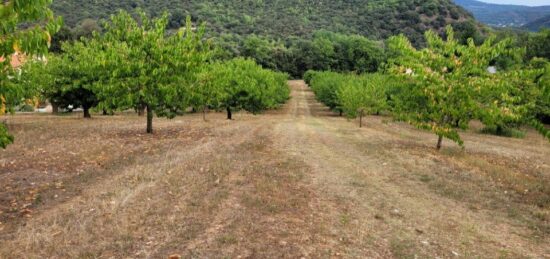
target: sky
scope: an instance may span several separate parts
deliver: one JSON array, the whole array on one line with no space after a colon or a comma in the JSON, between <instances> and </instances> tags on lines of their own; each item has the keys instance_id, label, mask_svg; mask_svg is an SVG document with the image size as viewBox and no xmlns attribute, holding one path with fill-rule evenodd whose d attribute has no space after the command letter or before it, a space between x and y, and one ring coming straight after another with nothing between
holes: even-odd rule
<instances>
[{"instance_id":1,"label":"sky","mask_svg":"<svg viewBox=\"0 0 550 259\"><path fill-rule=\"evenodd\" d=\"M533 6L550 5L550 0L481 0L481 1L489 3L504 4L509 4L526 5Z\"/></svg>"}]
</instances>

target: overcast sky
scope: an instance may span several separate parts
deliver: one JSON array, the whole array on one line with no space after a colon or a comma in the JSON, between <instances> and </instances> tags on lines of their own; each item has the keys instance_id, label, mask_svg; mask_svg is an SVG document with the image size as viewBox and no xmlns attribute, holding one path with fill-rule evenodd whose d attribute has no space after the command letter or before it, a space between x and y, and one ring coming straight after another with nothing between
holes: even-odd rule
<instances>
[{"instance_id":1,"label":"overcast sky","mask_svg":"<svg viewBox=\"0 0 550 259\"><path fill-rule=\"evenodd\" d=\"M550 0L481 0L481 1L490 3L503 4L509 4L528 5L533 6L550 5Z\"/></svg>"}]
</instances>

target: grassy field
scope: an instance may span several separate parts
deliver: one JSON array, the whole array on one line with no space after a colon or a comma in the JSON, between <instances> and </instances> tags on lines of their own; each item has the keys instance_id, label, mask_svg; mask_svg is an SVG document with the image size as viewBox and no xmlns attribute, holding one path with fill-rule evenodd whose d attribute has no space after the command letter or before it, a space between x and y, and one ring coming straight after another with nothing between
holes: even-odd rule
<instances>
[{"instance_id":1,"label":"grassy field","mask_svg":"<svg viewBox=\"0 0 550 259\"><path fill-rule=\"evenodd\" d=\"M237 114L234 121L227 121L224 114L209 114L206 123L200 114L179 117L173 120L155 119L156 133L145 135L145 119L134 115L96 116L90 121L77 116L18 115L7 118L11 132L16 136L16 143L0 151L0 258L165 258L172 254L186 258L416 258L434 257L447 258L542 258L550 256L550 143L530 130L522 140L479 134L476 127L462 134L466 143L465 151L447 140L439 153L435 149L436 136L383 117L367 117L365 128L359 129L356 123L337 116L315 101L313 94L301 81L291 81L292 98L284 108L261 115Z\"/></svg>"}]
</instances>

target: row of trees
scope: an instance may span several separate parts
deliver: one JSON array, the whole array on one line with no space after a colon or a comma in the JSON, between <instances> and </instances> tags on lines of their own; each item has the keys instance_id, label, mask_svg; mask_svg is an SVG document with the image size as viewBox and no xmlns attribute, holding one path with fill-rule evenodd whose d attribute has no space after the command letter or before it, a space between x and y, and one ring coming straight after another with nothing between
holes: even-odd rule
<instances>
[{"instance_id":1,"label":"row of trees","mask_svg":"<svg viewBox=\"0 0 550 259\"><path fill-rule=\"evenodd\" d=\"M379 115L390 110L392 101L392 93L399 87L397 79L387 74L379 73L373 73L359 74L350 73L324 72L308 71L304 76L306 83L310 85L318 100L330 108L349 118L360 118L360 126L362 126L361 120L364 115L371 114Z\"/></svg>"},{"instance_id":2,"label":"row of trees","mask_svg":"<svg viewBox=\"0 0 550 259\"><path fill-rule=\"evenodd\" d=\"M550 65L544 61L536 60L527 65L493 73L488 70L501 56L523 55L524 51L513 47L510 39L495 42L495 38L489 38L482 45L477 45L471 40L465 45L461 44L455 39L453 29L448 27L445 39L430 31L426 33L427 48L416 50L405 36L392 37L388 41L388 49L391 54L386 70L377 74L358 75L329 72L308 72L305 77L320 101L352 118L368 113L375 114L385 111L390 112L396 119L404 121L422 129L430 130L438 136L437 149L441 148L443 137L463 145L458 129L466 129L472 120L479 120L487 127L501 131L507 128L527 124L533 125L550 139L550 134L537 119L549 115L550 85L548 81Z\"/></svg>"},{"instance_id":3,"label":"row of trees","mask_svg":"<svg viewBox=\"0 0 550 259\"><path fill-rule=\"evenodd\" d=\"M126 12L122 11L117 15L112 16L109 23L105 23L105 32L101 34L97 33L90 39L64 44L62 48L63 54L51 57L51 62L29 64L29 69L24 69L21 81L38 86L38 92L62 107L73 106L82 106L85 117L90 117L89 109L97 105L106 111L132 109L139 111L145 110L147 114L147 132L151 133L153 129L152 122L154 115L171 118L184 113L191 107L196 109L226 109L230 120L232 110L244 109L255 113L267 109L274 108L287 100L289 93L286 83L287 75L263 69L250 60L238 59L215 63L213 59L213 48L210 42L204 38L204 27L193 28L189 17L185 27L173 34L167 33L168 14L152 20L144 12L138 12L139 22ZM48 81L35 76L42 74L49 74Z\"/></svg>"},{"instance_id":4,"label":"row of trees","mask_svg":"<svg viewBox=\"0 0 550 259\"><path fill-rule=\"evenodd\" d=\"M94 32L92 38L83 38L79 41L65 42L61 48L61 53L47 56L47 61L38 60L30 61L23 66L21 74L11 80L16 89L24 90L28 96L41 96L60 108L83 107L85 118L91 118L90 109L95 107L106 112L133 109L147 112L147 133L153 133L153 116L172 118L191 110L222 109L228 111L228 119L232 118L232 112L241 109L255 113L278 107L290 97L287 82L288 75L264 69L253 61L241 58L224 61L216 61L213 57L215 52L210 41L204 38L204 27L194 28L189 18L185 27L174 33L167 32L168 15L153 19L139 11L137 19L122 10L105 24L103 33Z\"/></svg>"}]
</instances>

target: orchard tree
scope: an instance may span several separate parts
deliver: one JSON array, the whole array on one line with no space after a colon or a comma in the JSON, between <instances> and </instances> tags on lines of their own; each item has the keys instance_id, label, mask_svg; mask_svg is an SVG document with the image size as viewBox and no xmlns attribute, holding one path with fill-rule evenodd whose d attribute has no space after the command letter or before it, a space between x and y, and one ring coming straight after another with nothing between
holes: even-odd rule
<instances>
[{"instance_id":1,"label":"orchard tree","mask_svg":"<svg viewBox=\"0 0 550 259\"><path fill-rule=\"evenodd\" d=\"M531 125L537 129L540 133L546 136L550 141L550 129L543 124L550 124L550 63L544 60L542 63L544 73L538 77L536 81L538 86L538 98L536 98L536 103L533 115L534 118L531 121Z\"/></svg>"},{"instance_id":2,"label":"orchard tree","mask_svg":"<svg viewBox=\"0 0 550 259\"><path fill-rule=\"evenodd\" d=\"M97 85L95 91L103 104L121 109L132 108L139 110L145 108L147 112L147 133L153 133L153 115L171 118L183 113L189 106L191 97L189 90L192 85L197 83L197 76L203 66L209 59L211 55L211 46L203 37L204 33L204 26L196 29L192 26L191 19L187 19L186 27L171 35L167 31L168 15L166 14L159 18L150 19L143 11L138 11L139 22L126 12L122 11L116 15L111 16L110 22L105 24L105 33L94 40L100 44L93 44L96 54L94 59L98 61L99 69L110 71L109 80Z\"/></svg>"},{"instance_id":3,"label":"orchard tree","mask_svg":"<svg viewBox=\"0 0 550 259\"><path fill-rule=\"evenodd\" d=\"M338 110L341 116L343 112L340 102L339 104L338 93L339 89L342 85L342 82L346 79L346 75L335 72L322 72L313 75L310 81L310 86L316 96L317 100L318 100L327 106L332 110Z\"/></svg>"},{"instance_id":4,"label":"orchard tree","mask_svg":"<svg viewBox=\"0 0 550 259\"><path fill-rule=\"evenodd\" d=\"M0 2L0 105L7 111L12 112L14 106L18 104L25 97L25 91L11 81L14 76L14 70L10 64L12 56L16 53L24 54L28 56L41 55L46 53L50 44L52 35L59 30L61 23L61 19L55 19L53 13L49 8L52 0L9 0ZM9 144L13 142L13 136L9 135L5 125L0 123L0 147L4 148Z\"/></svg>"},{"instance_id":5,"label":"orchard tree","mask_svg":"<svg viewBox=\"0 0 550 259\"><path fill-rule=\"evenodd\" d=\"M545 73L538 78L537 83L538 84L540 93L539 98L537 98L537 103L535 112L535 116L539 121L543 123L550 124L550 62L542 61L540 65Z\"/></svg>"},{"instance_id":6,"label":"orchard tree","mask_svg":"<svg viewBox=\"0 0 550 259\"><path fill-rule=\"evenodd\" d=\"M347 76L346 80L341 81L342 86L338 89L337 96L343 111L348 118L355 118L359 117L360 121L360 127L362 127L362 119L365 114L378 114L387 109L387 99L386 92L389 82L388 76L380 74L366 74L361 76L353 75Z\"/></svg>"},{"instance_id":7,"label":"orchard tree","mask_svg":"<svg viewBox=\"0 0 550 259\"><path fill-rule=\"evenodd\" d=\"M303 79L306 84L308 84L308 86L311 86L311 83L314 77L317 76L318 72L319 74L320 72L312 70L309 70L305 72L303 76Z\"/></svg>"},{"instance_id":8,"label":"orchard tree","mask_svg":"<svg viewBox=\"0 0 550 259\"><path fill-rule=\"evenodd\" d=\"M207 65L198 77L198 84L194 84L191 88L191 105L195 110L203 112L203 120L206 120L206 114L209 109L219 110L225 97L225 90L221 84L219 84L219 80L222 80L218 77L222 73L226 72L225 67L223 67L217 63ZM223 74L223 76L227 76L227 74Z\"/></svg>"},{"instance_id":9,"label":"orchard tree","mask_svg":"<svg viewBox=\"0 0 550 259\"><path fill-rule=\"evenodd\" d=\"M56 114L58 108L69 109L80 107L83 109L84 118L91 118L90 109L96 106L99 102L94 91L94 86L106 77L106 72L93 65L93 56L86 40L83 42L64 43L62 47L62 53L57 55L50 55L45 62L40 60L29 62L23 67L19 82L29 88L33 88L37 95L40 95L49 100Z\"/></svg>"},{"instance_id":10,"label":"orchard tree","mask_svg":"<svg viewBox=\"0 0 550 259\"><path fill-rule=\"evenodd\" d=\"M231 120L233 111L244 110L253 113L257 113L267 109L275 108L289 99L289 89L287 83L287 75L264 69L251 60L238 58L224 62L216 62L208 66L207 70L201 76L202 88L201 92L203 96L206 96L204 105L208 105L218 109L225 109L227 113L227 119Z\"/></svg>"},{"instance_id":11,"label":"orchard tree","mask_svg":"<svg viewBox=\"0 0 550 259\"><path fill-rule=\"evenodd\" d=\"M388 41L391 52L398 55L391 61L392 65L390 70L403 81L402 88L394 101L394 111L397 118L408 122L420 128L430 130L438 136L437 149L441 148L443 138L448 138L463 147L464 144L456 128L466 129L472 119L480 119L487 124L497 124L507 121L522 121L532 105L532 101L517 94L518 92L531 89L533 80L532 73L521 71L515 71L507 73L489 73L488 68L500 55L511 55L519 50L509 48L512 40L506 39L494 44L494 38L489 38L482 44L478 46L470 38L467 45L462 45L455 39L453 29L447 26L446 40L442 39L433 31L426 32L427 48L420 50L415 49L407 38L401 35L393 37Z\"/></svg>"}]
</instances>

